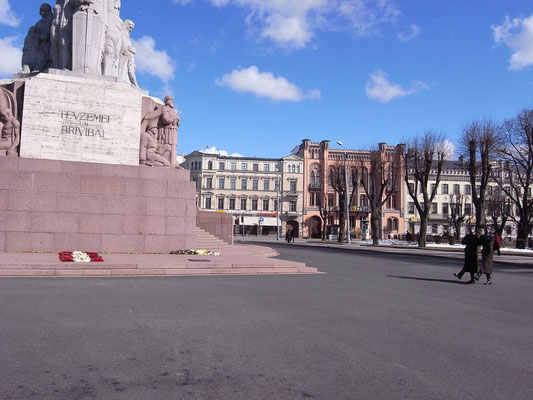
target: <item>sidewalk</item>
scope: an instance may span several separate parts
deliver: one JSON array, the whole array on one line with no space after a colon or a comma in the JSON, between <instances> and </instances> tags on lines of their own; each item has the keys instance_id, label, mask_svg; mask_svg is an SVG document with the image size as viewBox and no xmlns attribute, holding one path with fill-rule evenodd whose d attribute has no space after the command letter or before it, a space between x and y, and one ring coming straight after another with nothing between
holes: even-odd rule
<instances>
[{"instance_id":1,"label":"sidewalk","mask_svg":"<svg viewBox=\"0 0 533 400\"><path fill-rule=\"evenodd\" d=\"M335 242L324 242L318 239L306 239L296 238L295 242L289 245L282 237L278 242L275 237L262 237L248 236L244 238L240 237L234 237L235 243L277 243L288 246L315 247L322 247L333 248L346 251L353 251L408 255L417 255L429 257L456 259L460 260L464 258L463 249L430 247L426 248L388 245L382 245L375 247L371 245L358 243L344 244L339 244ZM519 268L533 269L533 253L506 253L504 249L501 256L495 255L494 260L495 264L500 265L513 266Z\"/></svg>"}]
</instances>

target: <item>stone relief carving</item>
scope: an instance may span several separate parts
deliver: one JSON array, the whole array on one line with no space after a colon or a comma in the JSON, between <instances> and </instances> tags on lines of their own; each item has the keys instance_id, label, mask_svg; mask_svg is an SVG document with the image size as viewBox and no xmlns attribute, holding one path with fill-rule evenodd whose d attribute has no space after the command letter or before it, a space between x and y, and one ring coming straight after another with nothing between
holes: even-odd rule
<instances>
[{"instance_id":1,"label":"stone relief carving","mask_svg":"<svg viewBox=\"0 0 533 400\"><path fill-rule=\"evenodd\" d=\"M20 142L20 123L15 116L17 115L17 104L13 93L4 88L0 87L0 156L18 156L18 149Z\"/></svg>"},{"instance_id":2,"label":"stone relief carving","mask_svg":"<svg viewBox=\"0 0 533 400\"><path fill-rule=\"evenodd\" d=\"M49 66L51 57L50 42L51 27L53 19L51 6L44 2L40 7L39 15L41 15L41 19L34 26L30 28L24 42L22 65L23 72L27 73L35 71L41 71L45 69Z\"/></svg>"},{"instance_id":3,"label":"stone relief carving","mask_svg":"<svg viewBox=\"0 0 533 400\"><path fill-rule=\"evenodd\" d=\"M175 109L172 96L166 96L164 106L158 105L154 106L152 111L148 111L143 118L141 126L141 139L140 164L149 165L161 165L176 168L177 136L177 129L179 126L179 118Z\"/></svg>"},{"instance_id":4,"label":"stone relief carving","mask_svg":"<svg viewBox=\"0 0 533 400\"><path fill-rule=\"evenodd\" d=\"M130 20L123 21L120 17L121 0L57 0L53 10L49 4L42 4L40 10L41 20L30 29L26 38L23 53L22 72L26 73L44 70L48 68L52 68L75 71L93 75L102 75L115 77L119 80L138 87L135 72L135 49L130 38L130 34L135 24Z\"/></svg>"}]
</instances>

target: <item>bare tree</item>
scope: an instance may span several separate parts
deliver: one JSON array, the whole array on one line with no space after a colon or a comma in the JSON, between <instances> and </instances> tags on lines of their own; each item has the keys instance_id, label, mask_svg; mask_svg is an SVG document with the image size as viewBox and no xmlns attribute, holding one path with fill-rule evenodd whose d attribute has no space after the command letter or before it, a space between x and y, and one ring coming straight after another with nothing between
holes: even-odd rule
<instances>
[{"instance_id":1,"label":"bare tree","mask_svg":"<svg viewBox=\"0 0 533 400\"><path fill-rule=\"evenodd\" d=\"M512 204L510 199L506 196L502 195L501 190L498 193L488 197L486 201L486 206L487 216L491 218L494 229L497 234L502 238L503 231L511 215L512 209Z\"/></svg>"},{"instance_id":2,"label":"bare tree","mask_svg":"<svg viewBox=\"0 0 533 400\"><path fill-rule=\"evenodd\" d=\"M335 206L334 202L333 205L328 194L329 193L321 192L319 196L320 196L319 201L319 211L322 222L323 227L322 232L322 240L326 240L327 231L327 227L329 224L330 219L334 211Z\"/></svg>"},{"instance_id":3,"label":"bare tree","mask_svg":"<svg viewBox=\"0 0 533 400\"><path fill-rule=\"evenodd\" d=\"M498 147L498 154L501 160L500 167L493 173L492 177L514 206L516 210L516 215L511 215L510 219L518 225L516 248L525 248L528 236L533 226L533 199L531 192L533 185L533 109L524 109L513 118L504 122L501 131L502 142Z\"/></svg>"},{"instance_id":4,"label":"bare tree","mask_svg":"<svg viewBox=\"0 0 533 400\"><path fill-rule=\"evenodd\" d=\"M371 210L371 226L373 246L379 245L380 235L381 237L382 224L379 223L381 219L383 206L392 195L398 193L399 177L401 169L401 165L396 165L396 163L387 159L380 151L372 151L370 158L370 165L361 160L360 173L361 179L360 181L368 200Z\"/></svg>"},{"instance_id":5,"label":"bare tree","mask_svg":"<svg viewBox=\"0 0 533 400\"><path fill-rule=\"evenodd\" d=\"M329 172L330 183L332 187L338 196L339 205L338 209L339 223L339 232L340 230L338 241L340 243L344 243L346 235L346 227L345 220L346 216L345 207L341 206L345 204L347 192L345 176L345 172L344 165L338 163L331 166Z\"/></svg>"},{"instance_id":6,"label":"bare tree","mask_svg":"<svg viewBox=\"0 0 533 400\"><path fill-rule=\"evenodd\" d=\"M427 226L432 203L434 199L438 189L446 158L447 150L444 144L444 138L442 134L434 131L428 131L416 137L410 141L407 152L404 158L405 169L404 174L404 178L407 185L409 195L412 199L420 217L420 231L418 237L418 243L419 247L426 247Z\"/></svg>"},{"instance_id":7,"label":"bare tree","mask_svg":"<svg viewBox=\"0 0 533 400\"><path fill-rule=\"evenodd\" d=\"M457 242L461 241L460 240L461 230L463 224L466 219L465 208L466 201L466 197L460 194L450 195L450 206L451 222L454 228L454 237Z\"/></svg>"},{"instance_id":8,"label":"bare tree","mask_svg":"<svg viewBox=\"0 0 533 400\"><path fill-rule=\"evenodd\" d=\"M486 195L488 183L491 176L492 164L495 159L495 150L500 142L495 125L491 120L484 121L472 121L464 128L460 140L460 147L467 160L470 180L472 191L472 201L475 207L476 233L481 234L486 221Z\"/></svg>"}]
</instances>

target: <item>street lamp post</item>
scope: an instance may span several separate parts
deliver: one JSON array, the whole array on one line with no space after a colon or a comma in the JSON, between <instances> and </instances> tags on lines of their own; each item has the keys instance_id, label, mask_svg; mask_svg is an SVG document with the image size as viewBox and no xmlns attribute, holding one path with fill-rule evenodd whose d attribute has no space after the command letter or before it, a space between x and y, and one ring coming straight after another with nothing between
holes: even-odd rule
<instances>
[{"instance_id":1,"label":"street lamp post","mask_svg":"<svg viewBox=\"0 0 533 400\"><path fill-rule=\"evenodd\" d=\"M346 239L348 244L352 243L351 242L350 227L349 203L349 191L348 182L347 159L347 152L343 145L342 141L337 141L337 144L341 146L343 148L344 152L344 163L345 185L345 199L346 221L346 227L347 235Z\"/></svg>"},{"instance_id":2,"label":"street lamp post","mask_svg":"<svg viewBox=\"0 0 533 400\"><path fill-rule=\"evenodd\" d=\"M281 166L281 162L278 168L276 184L277 197L276 218L276 238L279 242L280 237L279 226L280 219L279 221L280 203L280 176L279 178Z\"/></svg>"}]
</instances>

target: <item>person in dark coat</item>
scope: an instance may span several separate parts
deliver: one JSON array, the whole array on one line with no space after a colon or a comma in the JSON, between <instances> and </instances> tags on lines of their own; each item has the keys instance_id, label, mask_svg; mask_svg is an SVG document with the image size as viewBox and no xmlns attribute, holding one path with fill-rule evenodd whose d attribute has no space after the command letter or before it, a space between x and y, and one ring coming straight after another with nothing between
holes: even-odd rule
<instances>
[{"instance_id":1,"label":"person in dark coat","mask_svg":"<svg viewBox=\"0 0 533 400\"><path fill-rule=\"evenodd\" d=\"M293 228L291 227L289 227L286 232L286 239L287 243L290 243L293 237Z\"/></svg>"},{"instance_id":2,"label":"person in dark coat","mask_svg":"<svg viewBox=\"0 0 533 400\"><path fill-rule=\"evenodd\" d=\"M480 269L478 273L476 274L475 279L478 280L482 274L486 274L487 280L484 285L492 285L491 275L493 271L493 260L495 244L495 238L486 226L484 229L484 235L481 236L480 241L482 246L482 260Z\"/></svg>"},{"instance_id":3,"label":"person in dark coat","mask_svg":"<svg viewBox=\"0 0 533 400\"><path fill-rule=\"evenodd\" d=\"M465 246L464 253L465 251L465 256L464 265L462 269L459 273L453 273L458 279L462 279L462 276L467 272L469 272L471 277L470 281L466 282L471 284L475 283L475 276L478 271L478 247L481 243L479 238L476 234L472 232L472 228L469 226L467 235L463 239L461 243Z\"/></svg>"}]
</instances>

